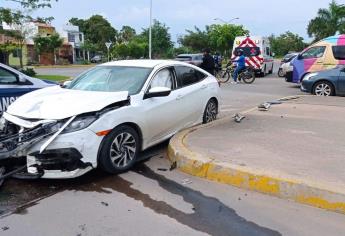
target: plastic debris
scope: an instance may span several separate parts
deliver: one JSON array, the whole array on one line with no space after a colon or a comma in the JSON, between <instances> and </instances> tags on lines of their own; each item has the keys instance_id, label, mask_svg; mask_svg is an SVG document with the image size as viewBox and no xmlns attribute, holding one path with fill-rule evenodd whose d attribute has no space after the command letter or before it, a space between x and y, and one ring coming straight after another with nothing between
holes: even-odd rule
<instances>
[{"instance_id":1,"label":"plastic debris","mask_svg":"<svg viewBox=\"0 0 345 236\"><path fill-rule=\"evenodd\" d=\"M271 106L271 104L267 102L263 103L258 106L259 111L268 111Z\"/></svg>"},{"instance_id":2,"label":"plastic debris","mask_svg":"<svg viewBox=\"0 0 345 236\"><path fill-rule=\"evenodd\" d=\"M246 117L238 113L237 114L236 113L234 117L233 117L235 122L238 123L239 123Z\"/></svg>"},{"instance_id":3,"label":"plastic debris","mask_svg":"<svg viewBox=\"0 0 345 236\"><path fill-rule=\"evenodd\" d=\"M182 184L183 185L191 184L193 182L189 179L185 179L181 182Z\"/></svg>"}]
</instances>

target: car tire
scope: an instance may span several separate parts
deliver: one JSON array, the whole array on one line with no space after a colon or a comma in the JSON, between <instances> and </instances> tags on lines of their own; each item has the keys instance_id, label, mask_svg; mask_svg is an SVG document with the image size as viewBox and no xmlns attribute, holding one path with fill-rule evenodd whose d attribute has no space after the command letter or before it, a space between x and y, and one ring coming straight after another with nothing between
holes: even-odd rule
<instances>
[{"instance_id":1,"label":"car tire","mask_svg":"<svg viewBox=\"0 0 345 236\"><path fill-rule=\"evenodd\" d=\"M316 83L315 84L312 91L314 95L319 96L333 96L335 95L335 91L334 87L330 82L326 81L320 81Z\"/></svg>"},{"instance_id":2,"label":"car tire","mask_svg":"<svg viewBox=\"0 0 345 236\"><path fill-rule=\"evenodd\" d=\"M270 69L269 74L273 74L274 65L272 63L271 71Z\"/></svg>"},{"instance_id":3,"label":"car tire","mask_svg":"<svg viewBox=\"0 0 345 236\"><path fill-rule=\"evenodd\" d=\"M261 71L260 75L261 77L265 77L266 75L266 64L263 71Z\"/></svg>"},{"instance_id":4,"label":"car tire","mask_svg":"<svg viewBox=\"0 0 345 236\"><path fill-rule=\"evenodd\" d=\"M284 77L284 73L282 69L280 68L278 71L278 76L280 77Z\"/></svg>"},{"instance_id":5,"label":"car tire","mask_svg":"<svg viewBox=\"0 0 345 236\"><path fill-rule=\"evenodd\" d=\"M135 163L137 159L141 144L138 133L132 127L125 125L121 125L112 130L105 138L102 143L100 151L98 160L100 168L104 171L111 174L115 174L124 172L130 169Z\"/></svg>"},{"instance_id":6,"label":"car tire","mask_svg":"<svg viewBox=\"0 0 345 236\"><path fill-rule=\"evenodd\" d=\"M206 124L211 122L217 119L218 111L218 106L216 100L213 98L209 100L205 108L203 115L203 124Z\"/></svg>"}]
</instances>

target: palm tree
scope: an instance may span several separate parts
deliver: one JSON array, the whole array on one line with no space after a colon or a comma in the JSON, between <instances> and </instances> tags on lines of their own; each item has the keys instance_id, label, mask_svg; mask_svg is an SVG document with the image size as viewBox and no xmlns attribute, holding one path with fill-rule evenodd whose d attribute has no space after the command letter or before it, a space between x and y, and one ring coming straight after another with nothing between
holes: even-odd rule
<instances>
[{"instance_id":1,"label":"palm tree","mask_svg":"<svg viewBox=\"0 0 345 236\"><path fill-rule=\"evenodd\" d=\"M333 0L329 5L329 9L319 9L317 17L313 19L309 22L307 30L310 37L314 37L314 40L317 41L330 36L334 35L338 33L345 33L345 4L337 4L335 0Z\"/></svg>"}]
</instances>

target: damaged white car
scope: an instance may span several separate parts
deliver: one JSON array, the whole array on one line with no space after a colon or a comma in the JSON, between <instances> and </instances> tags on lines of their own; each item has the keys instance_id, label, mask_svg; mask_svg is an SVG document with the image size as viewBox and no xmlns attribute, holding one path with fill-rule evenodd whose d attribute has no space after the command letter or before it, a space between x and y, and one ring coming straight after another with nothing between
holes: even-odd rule
<instances>
[{"instance_id":1,"label":"damaged white car","mask_svg":"<svg viewBox=\"0 0 345 236\"><path fill-rule=\"evenodd\" d=\"M23 96L13 103L3 115L0 121L0 159L13 158L26 158L27 173L43 178L74 178L98 167L109 173L117 173L128 170L135 163L140 152L169 138L182 129L201 123L205 123L215 120L218 112L219 96L220 89L217 80L211 75L197 67L184 63L173 61L142 60L111 62L95 67L75 79L64 88L56 86L36 91Z\"/></svg>"}]
</instances>

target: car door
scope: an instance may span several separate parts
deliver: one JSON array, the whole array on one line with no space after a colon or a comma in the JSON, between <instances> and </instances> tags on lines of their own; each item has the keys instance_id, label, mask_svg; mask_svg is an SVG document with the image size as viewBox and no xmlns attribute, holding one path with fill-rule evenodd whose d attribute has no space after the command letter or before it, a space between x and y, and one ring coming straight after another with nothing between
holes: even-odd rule
<instances>
[{"instance_id":1,"label":"car door","mask_svg":"<svg viewBox=\"0 0 345 236\"><path fill-rule=\"evenodd\" d=\"M179 118L182 112L178 104L178 91L174 88L176 88L176 80L174 74L173 68L167 67L159 70L152 78L147 88L146 87L146 92L155 87L167 87L172 90L169 96L163 97L158 97L143 99L142 107L143 107L145 115L145 123L147 127L146 143L150 144L158 142L164 139L180 129L181 123Z\"/></svg>"},{"instance_id":2,"label":"car door","mask_svg":"<svg viewBox=\"0 0 345 236\"><path fill-rule=\"evenodd\" d=\"M340 71L338 80L337 85L338 83L338 90L340 94L344 95L345 93L345 65Z\"/></svg>"},{"instance_id":3,"label":"car door","mask_svg":"<svg viewBox=\"0 0 345 236\"><path fill-rule=\"evenodd\" d=\"M207 76L207 75L198 70L191 67L178 65L174 67L176 72L177 82L178 100L181 111L180 113L182 116L180 117L183 124L183 128L188 127L194 124L199 120L203 113L207 98L207 84L202 82Z\"/></svg>"},{"instance_id":4,"label":"car door","mask_svg":"<svg viewBox=\"0 0 345 236\"><path fill-rule=\"evenodd\" d=\"M13 102L20 96L33 90L32 83L28 81L24 83L19 81L19 75L11 71L6 69L7 68L0 67L0 114L5 111L6 111L9 105Z\"/></svg>"}]
</instances>

